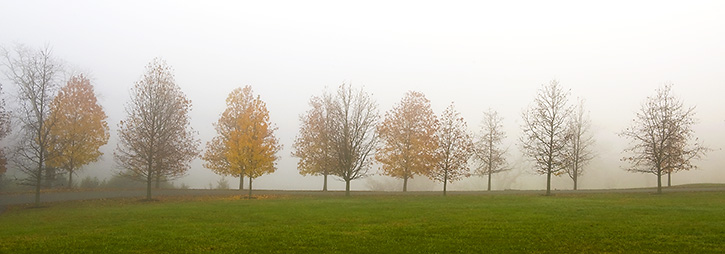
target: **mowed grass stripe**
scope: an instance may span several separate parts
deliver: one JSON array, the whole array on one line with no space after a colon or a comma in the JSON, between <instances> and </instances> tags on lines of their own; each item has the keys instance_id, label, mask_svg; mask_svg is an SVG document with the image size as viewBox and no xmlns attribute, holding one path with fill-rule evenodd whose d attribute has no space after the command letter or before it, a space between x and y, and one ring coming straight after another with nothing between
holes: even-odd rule
<instances>
[{"instance_id":1,"label":"mowed grass stripe","mask_svg":"<svg viewBox=\"0 0 725 254\"><path fill-rule=\"evenodd\" d=\"M400 253L546 252L553 253L591 252L646 252L725 253L725 192L683 192L658 195L643 193L571 194L549 197L534 195L426 196L404 195L385 195L352 197L306 196L292 196L253 200L210 199L170 200L155 202L140 202L128 199L60 203L43 208L15 207L0 215L0 252L9 253L196 253L200 252L307 253L318 252L371 253L389 252Z\"/></svg>"}]
</instances>

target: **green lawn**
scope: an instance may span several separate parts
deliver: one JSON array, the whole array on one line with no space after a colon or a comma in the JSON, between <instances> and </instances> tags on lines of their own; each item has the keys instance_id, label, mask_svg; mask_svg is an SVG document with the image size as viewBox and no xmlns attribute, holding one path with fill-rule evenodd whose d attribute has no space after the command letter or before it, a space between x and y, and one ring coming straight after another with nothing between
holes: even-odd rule
<instances>
[{"instance_id":1,"label":"green lawn","mask_svg":"<svg viewBox=\"0 0 725 254\"><path fill-rule=\"evenodd\" d=\"M14 207L0 215L0 253L113 253L197 253L201 252L306 253L332 252L341 253L470 253L535 252L563 253L602 252L642 252L725 253L725 192L683 192L658 195L644 193L572 194L549 197L534 195L472 195L450 196L383 195L343 197L315 196L292 196L250 200L214 199L198 200L166 200L154 202L141 202L128 199L61 203L42 208Z\"/></svg>"}]
</instances>

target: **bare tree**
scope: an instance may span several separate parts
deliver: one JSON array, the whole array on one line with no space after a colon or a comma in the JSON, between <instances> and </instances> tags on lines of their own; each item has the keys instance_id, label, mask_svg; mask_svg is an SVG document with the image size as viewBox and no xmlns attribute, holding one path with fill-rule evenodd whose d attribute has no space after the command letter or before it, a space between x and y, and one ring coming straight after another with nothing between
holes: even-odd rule
<instances>
[{"instance_id":1,"label":"bare tree","mask_svg":"<svg viewBox=\"0 0 725 254\"><path fill-rule=\"evenodd\" d=\"M551 195L551 175L559 175L565 170L567 162L566 155L569 134L567 124L571 110L567 103L569 93L564 91L556 80L552 80L548 85L542 85L532 107L527 110L523 113L523 134L520 139L523 153L534 161L538 173L547 175L547 186L546 195Z\"/></svg>"},{"instance_id":2,"label":"bare tree","mask_svg":"<svg viewBox=\"0 0 725 254\"><path fill-rule=\"evenodd\" d=\"M10 113L6 110L5 106L5 102L3 98L0 98L0 142L9 134L10 130L11 121L10 120ZM5 155L5 147L0 147L0 188L2 188L3 178L4 173L7 171L7 158ZM2 84L0 84L0 96L3 96L2 89Z\"/></svg>"},{"instance_id":3,"label":"bare tree","mask_svg":"<svg viewBox=\"0 0 725 254\"><path fill-rule=\"evenodd\" d=\"M588 114L585 113L584 105L584 101L580 100L578 105L571 116L568 127L570 133L569 146L567 159L569 165L567 165L566 170L567 174L573 179L574 184L573 189L577 191L578 185L578 177L582 174L584 167L588 164L590 160L594 158L594 154L591 149L594 143L593 137L591 133L591 122Z\"/></svg>"},{"instance_id":4,"label":"bare tree","mask_svg":"<svg viewBox=\"0 0 725 254\"><path fill-rule=\"evenodd\" d=\"M481 135L475 144L475 159L481 162L475 172L475 173L481 176L487 176L488 181L487 190L491 191L491 184L492 174L503 172L512 169L507 167L506 154L506 149L500 147L506 137L502 124L503 118L499 116L497 111L490 109L484 113L483 123L481 131Z\"/></svg>"},{"instance_id":5,"label":"bare tree","mask_svg":"<svg viewBox=\"0 0 725 254\"><path fill-rule=\"evenodd\" d=\"M651 173L657 176L657 193L662 193L662 186L661 179L663 174L668 174L679 171L697 168L692 164L692 160L702 158L709 149L703 146L694 135L692 127L695 123L695 107L685 107L682 101L671 94L671 85L665 85L664 87L657 89L657 94L653 97L648 97L637 114L632 125L619 134L631 140L631 145L624 150L632 155L621 159L632 164L626 169L632 172Z\"/></svg>"},{"instance_id":6,"label":"bare tree","mask_svg":"<svg viewBox=\"0 0 725 254\"><path fill-rule=\"evenodd\" d=\"M35 187L35 204L40 204L40 191L44 172L49 176L53 176L55 170L46 168L45 164L49 155L47 149L49 145L51 126L47 124L50 113L50 104L59 86L59 76L62 70L60 61L53 57L48 47L36 51L19 44L12 52L3 48L1 52L4 58L5 74L8 80L17 86L16 98L18 99L17 118L22 129L21 137L17 145L12 152L12 160L19 169L28 176L22 183Z\"/></svg>"},{"instance_id":7,"label":"bare tree","mask_svg":"<svg viewBox=\"0 0 725 254\"><path fill-rule=\"evenodd\" d=\"M170 67L163 60L155 59L148 65L144 76L135 85L131 92L131 100L126 106L127 118L119 123L119 141L114 156L118 165L125 169L124 175L130 176L138 180L145 181L147 185L147 199L151 199L151 188L153 180L165 179L183 174L188 170L190 161L198 155L199 140L195 138L196 132L191 129L188 113L191 109L191 103L176 84Z\"/></svg>"},{"instance_id":8,"label":"bare tree","mask_svg":"<svg viewBox=\"0 0 725 254\"><path fill-rule=\"evenodd\" d=\"M329 136L337 162L332 174L339 177L346 182L346 195L350 196L350 181L367 176L373 153L378 139L375 133L376 126L379 118L376 104L367 92L360 89L353 89L350 85L342 84L335 95L325 94L324 99L331 122L331 130Z\"/></svg>"}]
</instances>

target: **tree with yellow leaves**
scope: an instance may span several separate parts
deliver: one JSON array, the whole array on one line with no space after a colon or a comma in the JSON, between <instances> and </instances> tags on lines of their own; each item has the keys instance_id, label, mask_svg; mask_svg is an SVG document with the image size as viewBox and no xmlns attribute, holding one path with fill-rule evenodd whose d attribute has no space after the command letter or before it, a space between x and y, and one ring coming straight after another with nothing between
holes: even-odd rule
<instances>
[{"instance_id":1,"label":"tree with yellow leaves","mask_svg":"<svg viewBox=\"0 0 725 254\"><path fill-rule=\"evenodd\" d=\"M377 128L378 135L382 141L382 145L378 150L375 157L382 165L383 174L393 177L403 179L403 192L407 191L407 181L417 175L425 175L436 166L436 150L438 143L436 132L438 125L438 121L430 106L430 102L421 92L409 91L400 103L390 111L386 112L383 122Z\"/></svg>"},{"instance_id":2,"label":"tree with yellow leaves","mask_svg":"<svg viewBox=\"0 0 725 254\"><path fill-rule=\"evenodd\" d=\"M468 165L468 160L473 154L474 150L474 146L472 138L468 132L466 122L454 108L452 103L441 115L440 124L437 133L439 147L436 149L437 165L432 170L428 172L428 176L432 179L443 183L443 195L446 195L447 187L447 183L451 183L464 177L470 176Z\"/></svg>"},{"instance_id":3,"label":"tree with yellow leaves","mask_svg":"<svg viewBox=\"0 0 725 254\"><path fill-rule=\"evenodd\" d=\"M249 176L249 196L252 196L252 183L254 179L262 175L274 172L276 168L277 153L282 147L273 133L278 129L270 122L269 113L265 104L257 94L256 98L250 86L239 88L232 91L226 99L227 109L223 112L215 126L218 136L207 143L207 150L202 157L206 162L204 165L220 175L240 175L240 190L242 186L241 182L244 175Z\"/></svg>"},{"instance_id":4,"label":"tree with yellow leaves","mask_svg":"<svg viewBox=\"0 0 725 254\"><path fill-rule=\"evenodd\" d=\"M54 155L47 162L47 166L59 168L68 172L68 189L73 187L73 176L82 166L95 161L103 154L98 149L107 143L109 138L109 128L106 121L107 117L102 107L98 105L95 93L89 79L80 74L71 78L50 104L50 116L47 120L52 122L45 125L55 127L50 130L50 141L47 153Z\"/></svg>"}]
</instances>

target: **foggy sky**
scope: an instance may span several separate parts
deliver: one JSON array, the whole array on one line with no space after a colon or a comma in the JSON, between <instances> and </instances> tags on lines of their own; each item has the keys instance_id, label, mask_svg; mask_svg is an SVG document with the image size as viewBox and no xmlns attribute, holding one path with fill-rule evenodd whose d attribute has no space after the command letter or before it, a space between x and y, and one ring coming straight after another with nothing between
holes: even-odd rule
<instances>
[{"instance_id":1,"label":"foggy sky","mask_svg":"<svg viewBox=\"0 0 725 254\"><path fill-rule=\"evenodd\" d=\"M234 88L249 85L266 102L283 148L277 172L255 179L255 189L321 189L322 177L300 176L290 150L299 126L299 115L307 111L309 98L348 82L373 94L383 115L409 90L417 90L428 96L437 115L453 101L473 132L479 132L484 111L491 107L503 116L510 162L515 166L514 171L494 176L493 188L544 189L546 176L537 175L520 156L518 138L521 133L521 112L531 104L539 88L554 78L571 91L570 102L583 97L590 112L596 141L594 148L597 155L580 180L581 189L655 186L654 175L625 172L620 158L627 141L616 134L629 125L644 99L665 83L674 83L673 92L688 105L697 107L696 135L715 151L698 163L700 170L673 174L673 183L725 182L723 147L725 143L725 103L721 102L725 89L725 3L721 1L609 1L598 3L579 1L495 1L491 3L463 2L434 4L417 1L364 1L356 4L345 1L250 1L256 3L238 3L230 1L2 1L0 12L0 44L8 48L19 42L36 49L49 44L55 56L66 61L70 68L89 74L108 117L111 139L100 162L86 166L79 179L86 175L108 177L116 167L112 157L118 122L125 117L123 106L129 99L129 91L153 57L161 57L174 68L177 83L192 102L192 125L204 145L216 134L212 126L225 107L225 98ZM179 180L197 188L206 188L220 178L195 160L187 176ZM383 188L401 189L401 180L378 176L352 182L352 189ZM451 189L484 189L485 180L475 177L451 185ZM417 178L409 185L411 190L439 189L439 185ZM552 189L571 189L571 178L555 177ZM13 85L2 79L6 99L12 97ZM331 181L330 189L344 189L344 182ZM228 178L233 188L239 180Z\"/></svg>"}]
</instances>

